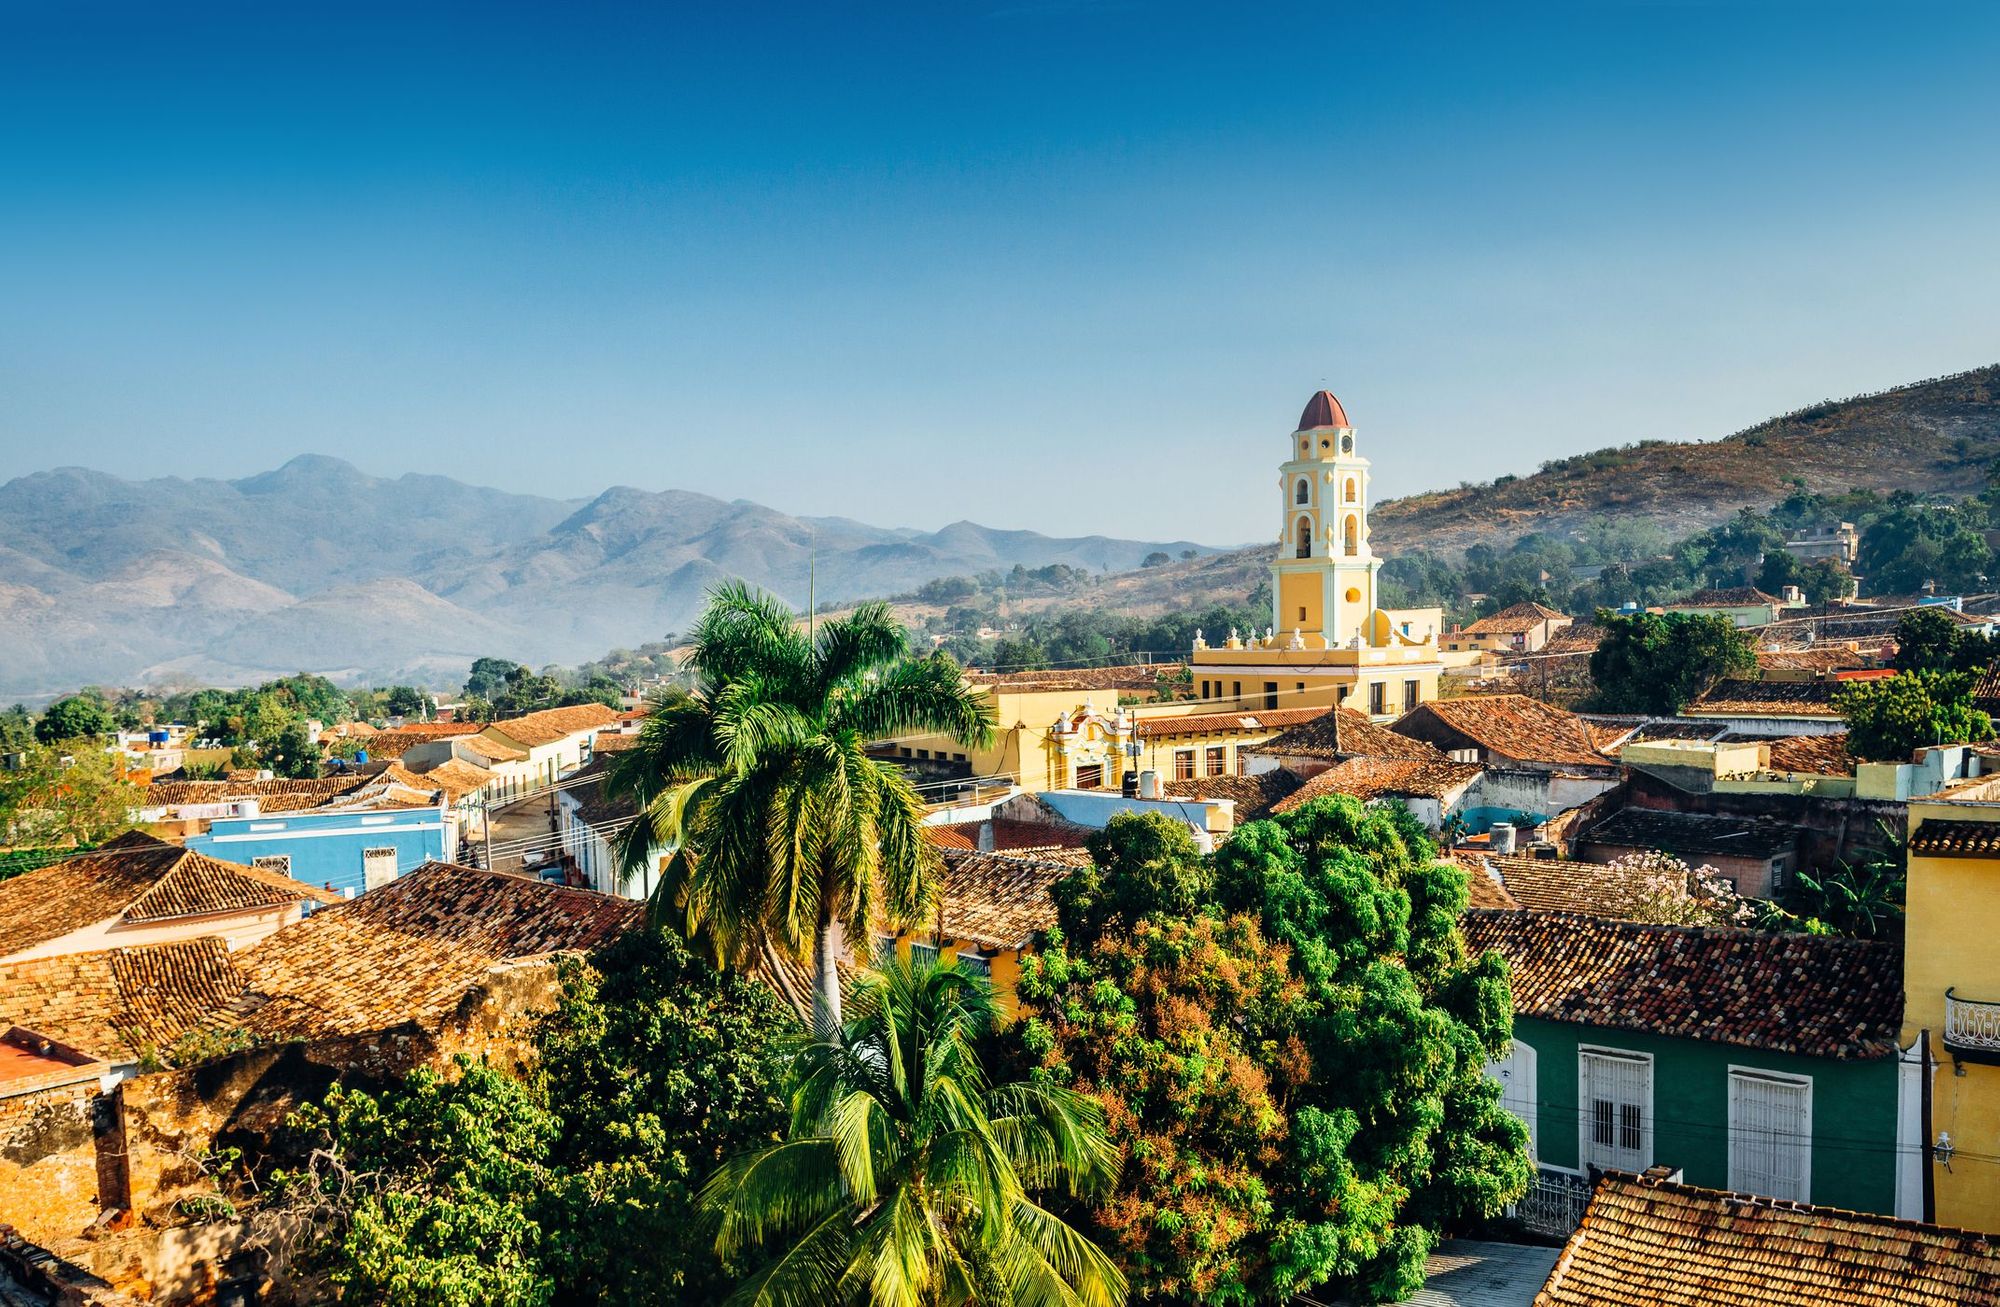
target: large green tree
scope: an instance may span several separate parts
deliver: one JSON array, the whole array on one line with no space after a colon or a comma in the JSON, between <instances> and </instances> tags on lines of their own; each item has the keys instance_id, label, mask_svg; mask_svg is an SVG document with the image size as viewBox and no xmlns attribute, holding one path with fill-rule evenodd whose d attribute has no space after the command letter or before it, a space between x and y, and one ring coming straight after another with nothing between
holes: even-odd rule
<instances>
[{"instance_id":1,"label":"large green tree","mask_svg":"<svg viewBox=\"0 0 2000 1307\"><path fill-rule=\"evenodd\" d=\"M787 1119L783 1094L786 1059L802 1030L794 1015L763 982L720 970L693 953L675 932L635 929L586 964L568 966L562 1000L535 1032L539 1058L532 1083L557 1120L548 1160L559 1174L544 1220L555 1233L548 1255L565 1302L641 1307L659 1303L720 1302L735 1283L713 1250L713 1232L704 1229L695 1201L700 1186L726 1159L779 1137Z\"/></svg>"},{"instance_id":2,"label":"large green tree","mask_svg":"<svg viewBox=\"0 0 2000 1307\"><path fill-rule=\"evenodd\" d=\"M729 1162L706 1186L702 1200L717 1222L717 1251L726 1258L764 1253L768 1258L743 1284L735 1301L760 1307L784 1304L875 1304L885 1307L1069 1304L1109 1307L1125 1299L1125 1279L1104 1252L1030 1195L1052 1192L1075 1199L1106 1191L1118 1164L1094 1101L1043 1080L990 1085L975 1045L995 1024L991 984L946 962L897 962L859 982L852 1019L838 1040L817 1039L799 1056L791 1124L785 1141Z\"/></svg>"},{"instance_id":3,"label":"large green tree","mask_svg":"<svg viewBox=\"0 0 2000 1307\"><path fill-rule=\"evenodd\" d=\"M44 744L93 739L110 734L115 726L112 715L103 698L94 692L87 692L55 700L43 713L34 726L35 739Z\"/></svg>"},{"instance_id":4,"label":"large green tree","mask_svg":"<svg viewBox=\"0 0 2000 1307\"><path fill-rule=\"evenodd\" d=\"M905 633L883 604L865 604L846 617L806 629L780 601L737 584L716 591L693 636L694 691L656 700L635 748L624 753L611 776L611 788L638 801L643 815L619 837L624 873L635 874L659 846L675 847L654 898L691 935L702 934L722 958L746 964L768 945L813 962L818 1026L827 1033L840 1029L841 992L836 964L844 938L865 939L876 919L913 920L929 903L939 855L922 830L924 802L900 769L867 753L870 742L899 733L940 733L977 747L991 739L992 709L948 657L907 658Z\"/></svg>"},{"instance_id":5,"label":"large green tree","mask_svg":"<svg viewBox=\"0 0 2000 1307\"><path fill-rule=\"evenodd\" d=\"M1994 733L1988 714L1975 708L1970 698L1973 677L1967 672L1915 671L1875 680L1850 683L1835 693L1834 706L1847 721L1846 749L1858 759L1907 763L1917 748L1989 740Z\"/></svg>"},{"instance_id":6,"label":"large green tree","mask_svg":"<svg viewBox=\"0 0 2000 1307\"><path fill-rule=\"evenodd\" d=\"M101 749L80 749L67 753L57 746L37 746L26 750L21 766L0 771L0 844L28 848L94 846L132 827L132 813L143 798L139 788L123 778L112 755Z\"/></svg>"},{"instance_id":7,"label":"large green tree","mask_svg":"<svg viewBox=\"0 0 2000 1307\"><path fill-rule=\"evenodd\" d=\"M1591 677L1596 686L1593 707L1605 712L1674 715L1720 678L1747 673L1756 667L1750 640L1725 617L1678 612L1620 615L1601 609L1595 618L1605 634L1590 660Z\"/></svg>"},{"instance_id":8,"label":"large green tree","mask_svg":"<svg viewBox=\"0 0 2000 1307\"><path fill-rule=\"evenodd\" d=\"M461 1058L450 1078L422 1068L396 1089L380 1095L338 1086L320 1103L295 1112L290 1125L315 1152L306 1168L276 1176L276 1193L315 1225L312 1265L325 1274L343 1303L409 1307L539 1307L556 1301L554 1280L542 1258L548 1235L535 1210L552 1179L545 1161L555 1127L553 1116L519 1082L484 1064Z\"/></svg>"},{"instance_id":9,"label":"large green tree","mask_svg":"<svg viewBox=\"0 0 2000 1307\"><path fill-rule=\"evenodd\" d=\"M1376 1302L1405 1296L1420 1285L1424 1259L1441 1231L1500 1210L1530 1179L1524 1127L1498 1105L1498 1089L1482 1072L1511 1039L1511 1004L1500 960L1466 955L1456 922L1467 901L1464 873L1435 861L1435 849L1409 813L1340 799L1317 800L1277 819L1246 824L1214 855L1203 857L1185 831L1156 816L1120 816L1090 842L1095 866L1056 887L1059 927L1024 967L1019 992L1034 1008L1020 1038L1047 1078L1098 1097L1129 1160L1115 1196L1095 1207L1094 1220L1143 1297L1208 1303L1276 1302L1328 1282Z\"/></svg>"}]
</instances>

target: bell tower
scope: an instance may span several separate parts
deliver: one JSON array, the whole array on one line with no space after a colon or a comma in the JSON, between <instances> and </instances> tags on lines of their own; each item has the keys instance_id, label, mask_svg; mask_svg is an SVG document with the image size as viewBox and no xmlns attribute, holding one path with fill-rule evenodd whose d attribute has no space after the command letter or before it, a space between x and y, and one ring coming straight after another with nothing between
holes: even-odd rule
<instances>
[{"instance_id":1,"label":"bell tower","mask_svg":"<svg viewBox=\"0 0 2000 1307\"><path fill-rule=\"evenodd\" d=\"M1369 461L1358 454L1355 431L1336 396L1323 389L1310 399L1289 442L1289 456L1279 469L1282 512L1278 551L1272 565L1273 625L1281 643L1296 631L1307 649L1344 647L1358 638L1368 643L1368 619L1377 607L1377 574L1382 562L1371 553L1367 516Z\"/></svg>"}]
</instances>

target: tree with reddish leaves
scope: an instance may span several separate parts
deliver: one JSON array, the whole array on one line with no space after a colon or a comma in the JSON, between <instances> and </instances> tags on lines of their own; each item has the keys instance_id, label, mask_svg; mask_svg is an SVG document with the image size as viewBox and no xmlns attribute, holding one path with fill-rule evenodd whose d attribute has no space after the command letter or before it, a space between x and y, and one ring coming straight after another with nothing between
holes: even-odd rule
<instances>
[{"instance_id":1,"label":"tree with reddish leaves","mask_svg":"<svg viewBox=\"0 0 2000 1307\"><path fill-rule=\"evenodd\" d=\"M1119 1190L1090 1214L1098 1235L1124 1264L1136 1298L1236 1304L1275 1302L1325 1284L1367 1300L1391 1301L1420 1288L1424 1258L1444 1231L1499 1212L1530 1180L1525 1128L1503 1109L1483 1068L1511 1039L1511 1001L1498 957L1468 958L1456 922L1466 903L1464 873L1435 862L1435 849L1408 812L1337 798L1239 829L1216 855L1202 856L1184 828L1158 817L1120 817L1091 841L1094 865L1057 887L1058 927L1024 965L1019 994L1033 1009L1018 1035L1040 1074L1095 1096L1127 1158Z\"/></svg>"}]
</instances>

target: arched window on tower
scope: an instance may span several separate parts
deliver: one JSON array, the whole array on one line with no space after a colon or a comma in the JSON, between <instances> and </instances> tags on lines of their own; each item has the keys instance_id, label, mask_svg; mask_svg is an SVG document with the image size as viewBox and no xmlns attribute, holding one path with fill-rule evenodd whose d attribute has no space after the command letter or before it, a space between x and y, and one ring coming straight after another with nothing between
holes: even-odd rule
<instances>
[{"instance_id":1,"label":"arched window on tower","mask_svg":"<svg viewBox=\"0 0 2000 1307\"><path fill-rule=\"evenodd\" d=\"M1296 558L1307 558L1311 556L1311 526L1310 519L1302 517L1297 523L1296 536Z\"/></svg>"},{"instance_id":2,"label":"arched window on tower","mask_svg":"<svg viewBox=\"0 0 2000 1307\"><path fill-rule=\"evenodd\" d=\"M1354 556L1358 554L1358 518L1350 514L1345 521L1343 537L1345 555Z\"/></svg>"},{"instance_id":3,"label":"arched window on tower","mask_svg":"<svg viewBox=\"0 0 2000 1307\"><path fill-rule=\"evenodd\" d=\"M1295 493L1295 504L1304 505L1309 502L1310 484L1310 479L1302 477L1297 482Z\"/></svg>"},{"instance_id":4,"label":"arched window on tower","mask_svg":"<svg viewBox=\"0 0 2000 1307\"><path fill-rule=\"evenodd\" d=\"M1355 479L1350 477L1346 480L1344 490L1344 498L1346 503L1354 503L1357 499L1357 484Z\"/></svg>"}]
</instances>

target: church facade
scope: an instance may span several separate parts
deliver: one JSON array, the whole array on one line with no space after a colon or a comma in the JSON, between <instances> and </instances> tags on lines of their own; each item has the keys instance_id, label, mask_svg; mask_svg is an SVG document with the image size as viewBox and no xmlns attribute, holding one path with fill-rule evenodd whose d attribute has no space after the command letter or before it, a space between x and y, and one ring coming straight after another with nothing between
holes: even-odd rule
<instances>
[{"instance_id":1,"label":"church facade","mask_svg":"<svg viewBox=\"0 0 2000 1307\"><path fill-rule=\"evenodd\" d=\"M1291 436L1278 474L1279 526L1276 552L1271 565L1272 618L1265 632L1234 632L1218 643L1198 637L1191 658L1199 697L1228 710L1265 711L1344 704L1384 722L1436 697L1442 666L1438 641L1444 615L1439 608L1392 610L1380 606L1377 581L1382 561L1371 549L1368 520L1370 461L1360 453L1357 433L1336 396L1323 390L1312 396Z\"/></svg>"}]
</instances>

